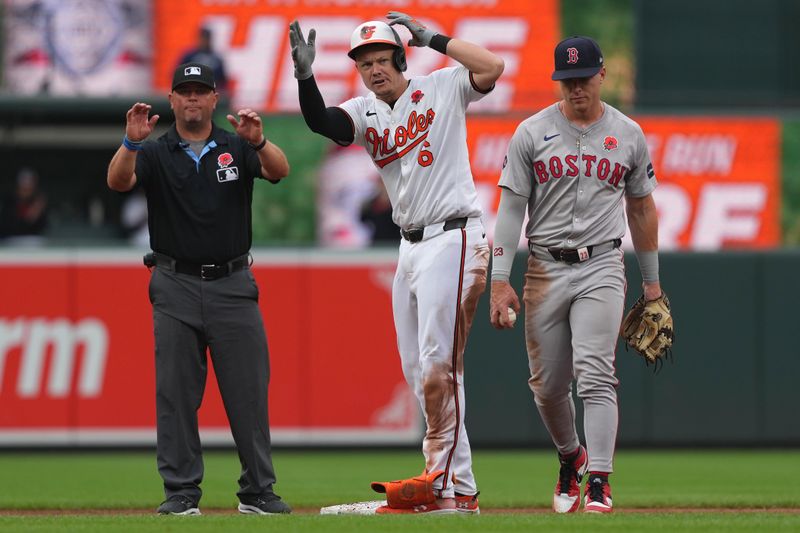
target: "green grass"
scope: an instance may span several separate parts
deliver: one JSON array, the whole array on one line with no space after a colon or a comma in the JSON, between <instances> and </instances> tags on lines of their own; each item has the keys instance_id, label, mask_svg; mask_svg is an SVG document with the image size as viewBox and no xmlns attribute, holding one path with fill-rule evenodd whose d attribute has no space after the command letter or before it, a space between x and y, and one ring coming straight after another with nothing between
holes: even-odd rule
<instances>
[{"instance_id":1,"label":"green grass","mask_svg":"<svg viewBox=\"0 0 800 533\"><path fill-rule=\"evenodd\" d=\"M762 451L620 451L617 455L612 483L615 506L620 511L650 509L658 512L619 512L613 516L557 515L547 512L557 470L553 451L475 451L474 467L481 491L482 516L398 517L343 517L314 515L320 506L378 498L369 488L369 481L409 476L422 468L421 454L411 451L290 451L278 449L273 453L279 480L275 490L294 507L305 512L285 517L250 517L233 514L239 464L234 452L207 452L201 517L158 517L150 514L163 498L153 452L129 453L0 453L0 531L162 531L166 530L225 531L251 529L255 520L268 520L271 529L286 531L400 531L428 529L441 521L445 528L454 525L461 531L520 531L546 527L547 532L588 530L609 531L629 530L634 531L800 531L800 491L792 490L800 470L800 450ZM87 514L94 509L120 510L116 513ZM539 509L535 514L520 514L519 509ZM49 510L47 515L31 515L31 510ZM692 512L676 512L670 508L697 509ZM748 512L731 512L732 508L747 508ZM794 508L794 513L778 512L783 508ZM20 515L8 515L8 510L20 510ZM516 512L497 513L504 508ZM70 513L58 516L59 509Z\"/></svg>"},{"instance_id":2,"label":"green grass","mask_svg":"<svg viewBox=\"0 0 800 533\"><path fill-rule=\"evenodd\" d=\"M460 532L518 532L545 531L549 533L590 531L600 533L650 531L673 533L677 531L706 533L710 531L739 532L764 532L797 531L800 523L796 516L771 513L754 513L738 515L727 515L708 513L694 513L685 515L667 514L592 516L578 514L565 516L512 514L502 515L406 517L386 517L312 516L308 515L269 517L235 516L165 517L150 516L144 517L88 516L14 518L0 516L0 530L7 532L23 531L27 533L47 531L94 532L125 531L150 532L176 531L215 532L253 531L257 530L311 532L321 531L350 533L355 531L382 532L430 531L439 527Z\"/></svg>"}]
</instances>

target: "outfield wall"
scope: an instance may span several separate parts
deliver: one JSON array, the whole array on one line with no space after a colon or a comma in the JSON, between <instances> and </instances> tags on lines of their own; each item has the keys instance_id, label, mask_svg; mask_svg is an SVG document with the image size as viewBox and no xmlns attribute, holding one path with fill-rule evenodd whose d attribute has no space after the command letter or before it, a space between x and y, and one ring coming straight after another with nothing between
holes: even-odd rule
<instances>
[{"instance_id":1,"label":"outfield wall","mask_svg":"<svg viewBox=\"0 0 800 533\"><path fill-rule=\"evenodd\" d=\"M151 445L154 441L154 379L151 318L147 292L149 274L136 251L36 251L0 251L0 435L0 445ZM675 360L656 375L631 353L619 348L617 359L621 417L619 435L621 445L751 445L800 443L800 430L792 386L800 372L792 303L800 298L800 252L662 255L662 279L674 306L676 321ZM257 250L254 265L271 352L271 424L276 445L416 444L421 436L421 417L400 373L391 317L390 288L397 253L391 250L359 254ZM499 333L488 324L488 297L482 298L466 352L467 420L473 445L548 445L548 441L527 387L527 364L521 327ZM230 444L231 439L213 376L199 417L206 444ZM638 296L638 272L633 255L628 253L629 301ZM512 282L521 287L523 258L518 257Z\"/></svg>"},{"instance_id":2,"label":"outfield wall","mask_svg":"<svg viewBox=\"0 0 800 533\"><path fill-rule=\"evenodd\" d=\"M674 313L676 337L673 364L668 364L657 374L618 342L616 362L620 384L618 388L620 410L619 441L621 445L673 446L734 445L800 445L800 416L797 412L796 382L800 372L800 350L797 343L797 312L794 304L800 297L800 249L775 252L661 253L661 284L670 297ZM483 321L476 320L469 347L467 416L472 440L477 444L549 444L549 439L540 421L527 385L527 361L522 330L498 333ZM625 254L628 277L627 307L639 296L641 280L634 253ZM523 272L518 270L523 263L521 256L516 259L512 282L521 288ZM488 316L488 299L483 297L478 312Z\"/></svg>"},{"instance_id":3,"label":"outfield wall","mask_svg":"<svg viewBox=\"0 0 800 533\"><path fill-rule=\"evenodd\" d=\"M0 275L4 279L0 301L0 445L139 445L155 443L155 403L152 320L148 294L149 272L142 264L141 252L76 250L61 252L0 253ZM271 355L270 410L274 441L278 444L307 445L326 444L410 444L420 440L420 417L416 402L406 388L397 360L391 316L390 293L396 254L343 255L272 251L255 253L254 273L260 288L260 299ZM231 444L226 417L212 371L199 417L205 443Z\"/></svg>"}]
</instances>

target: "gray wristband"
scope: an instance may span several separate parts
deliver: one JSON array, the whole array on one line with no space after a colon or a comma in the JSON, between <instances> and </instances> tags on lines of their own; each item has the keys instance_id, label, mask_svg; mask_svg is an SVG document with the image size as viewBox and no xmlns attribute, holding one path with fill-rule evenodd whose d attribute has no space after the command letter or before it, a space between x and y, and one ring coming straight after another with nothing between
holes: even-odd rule
<instances>
[{"instance_id":1,"label":"gray wristband","mask_svg":"<svg viewBox=\"0 0 800 533\"><path fill-rule=\"evenodd\" d=\"M635 251L641 272L643 282L659 282L659 270L658 251L639 251Z\"/></svg>"}]
</instances>

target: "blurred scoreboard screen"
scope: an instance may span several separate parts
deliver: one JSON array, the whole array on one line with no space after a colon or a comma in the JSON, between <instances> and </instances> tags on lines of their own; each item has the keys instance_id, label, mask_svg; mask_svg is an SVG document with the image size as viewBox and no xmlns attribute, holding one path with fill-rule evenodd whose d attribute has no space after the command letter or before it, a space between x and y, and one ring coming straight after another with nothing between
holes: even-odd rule
<instances>
[{"instance_id":1,"label":"blurred scoreboard screen","mask_svg":"<svg viewBox=\"0 0 800 533\"><path fill-rule=\"evenodd\" d=\"M62 96L92 96L101 97L152 92L152 16L150 0L6 0L3 23L3 88L5 92L21 95L48 94Z\"/></svg>"}]
</instances>

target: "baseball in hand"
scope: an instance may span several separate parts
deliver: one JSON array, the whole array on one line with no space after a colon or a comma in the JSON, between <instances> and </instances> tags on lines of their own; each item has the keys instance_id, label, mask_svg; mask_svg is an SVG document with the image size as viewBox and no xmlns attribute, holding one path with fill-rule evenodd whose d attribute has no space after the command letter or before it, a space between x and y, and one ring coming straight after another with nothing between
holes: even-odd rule
<instances>
[{"instance_id":1,"label":"baseball in hand","mask_svg":"<svg viewBox=\"0 0 800 533\"><path fill-rule=\"evenodd\" d=\"M509 306L508 311L509 322L512 327L515 323L517 317L515 311L511 308Z\"/></svg>"}]
</instances>

